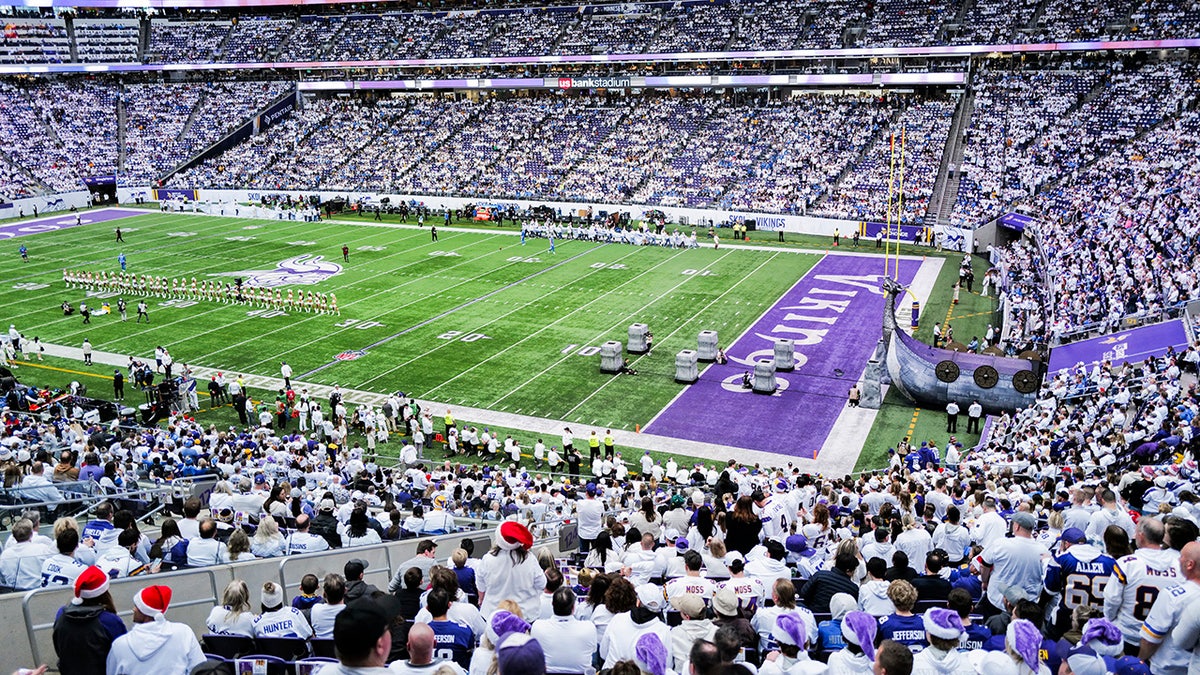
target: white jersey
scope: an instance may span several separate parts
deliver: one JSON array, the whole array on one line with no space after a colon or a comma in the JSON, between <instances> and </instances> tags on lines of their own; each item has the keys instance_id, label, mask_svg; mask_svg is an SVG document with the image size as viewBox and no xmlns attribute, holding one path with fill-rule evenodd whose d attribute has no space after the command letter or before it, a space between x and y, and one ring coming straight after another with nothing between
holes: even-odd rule
<instances>
[{"instance_id":1,"label":"white jersey","mask_svg":"<svg viewBox=\"0 0 1200 675\"><path fill-rule=\"evenodd\" d=\"M1192 653L1183 648L1173 630L1177 625L1185 607L1200 597L1200 585L1192 581L1187 582L1170 588L1159 594L1144 623L1141 634L1142 639L1160 646L1151 659L1152 672L1157 674L1162 673L1182 673L1187 672Z\"/></svg>"},{"instance_id":2,"label":"white jersey","mask_svg":"<svg viewBox=\"0 0 1200 675\"><path fill-rule=\"evenodd\" d=\"M1179 553L1171 549L1139 549L1134 554L1119 559L1115 564L1113 574L1104 591L1104 615L1119 626L1127 643L1140 644L1142 626L1161 591L1179 584L1184 580L1178 567Z\"/></svg>"},{"instance_id":3,"label":"white jersey","mask_svg":"<svg viewBox=\"0 0 1200 675\"><path fill-rule=\"evenodd\" d=\"M782 543L788 532L788 525L792 519L789 514L789 510L785 500L776 496L770 497L758 513L762 524L762 531L764 539L776 539Z\"/></svg>"},{"instance_id":4,"label":"white jersey","mask_svg":"<svg viewBox=\"0 0 1200 675\"><path fill-rule=\"evenodd\" d=\"M732 578L719 584L718 591L728 587L732 589L737 597L742 608L747 608L752 602L757 607L762 607L766 598L766 590L761 581L756 578L748 577Z\"/></svg>"},{"instance_id":5,"label":"white jersey","mask_svg":"<svg viewBox=\"0 0 1200 675\"><path fill-rule=\"evenodd\" d=\"M76 580L87 566L72 557L64 555L60 553L48 558L43 564L41 569L42 587L50 587L63 586L73 588Z\"/></svg>"},{"instance_id":6,"label":"white jersey","mask_svg":"<svg viewBox=\"0 0 1200 675\"><path fill-rule=\"evenodd\" d=\"M125 549L118 546L111 548L97 558L96 565L106 573L110 579L124 578L136 575L145 571L145 566Z\"/></svg>"},{"instance_id":7,"label":"white jersey","mask_svg":"<svg viewBox=\"0 0 1200 675\"><path fill-rule=\"evenodd\" d=\"M685 576L668 581L665 586L666 594L669 601L685 594L693 594L699 596L707 602L712 599L716 592L718 586L712 580L704 577L689 577Z\"/></svg>"},{"instance_id":8,"label":"white jersey","mask_svg":"<svg viewBox=\"0 0 1200 675\"><path fill-rule=\"evenodd\" d=\"M285 606L275 611L265 613L254 620L254 627L255 637L277 638L295 638L306 639L312 636L313 631L309 623L300 610L290 606Z\"/></svg>"}]
</instances>

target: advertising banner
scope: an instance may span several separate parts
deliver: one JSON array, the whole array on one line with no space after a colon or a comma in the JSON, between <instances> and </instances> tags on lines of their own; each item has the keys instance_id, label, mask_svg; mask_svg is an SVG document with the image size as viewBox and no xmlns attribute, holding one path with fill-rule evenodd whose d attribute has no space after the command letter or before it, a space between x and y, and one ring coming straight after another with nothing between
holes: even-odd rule
<instances>
[{"instance_id":1,"label":"advertising banner","mask_svg":"<svg viewBox=\"0 0 1200 675\"><path fill-rule=\"evenodd\" d=\"M1188 340L1187 331L1182 320L1178 319L1118 332L1053 348L1049 361L1049 372L1052 376L1062 369L1068 369L1082 363L1089 367L1094 363L1111 360L1115 366L1125 362L1134 363L1165 354L1168 347L1173 346L1180 352L1187 348Z\"/></svg>"}]
</instances>

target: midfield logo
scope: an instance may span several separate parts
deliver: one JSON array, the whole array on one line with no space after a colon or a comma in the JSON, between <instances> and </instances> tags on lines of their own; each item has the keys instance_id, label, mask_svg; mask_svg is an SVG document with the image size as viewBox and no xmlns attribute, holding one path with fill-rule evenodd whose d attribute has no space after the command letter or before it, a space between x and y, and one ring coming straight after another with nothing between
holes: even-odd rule
<instances>
[{"instance_id":1,"label":"midfield logo","mask_svg":"<svg viewBox=\"0 0 1200 675\"><path fill-rule=\"evenodd\" d=\"M209 276L234 277L243 277L245 285L264 287L273 287L295 285L314 285L342 272L341 264L325 261L323 256L315 256L304 254L278 262L275 270L247 270L214 274Z\"/></svg>"}]
</instances>

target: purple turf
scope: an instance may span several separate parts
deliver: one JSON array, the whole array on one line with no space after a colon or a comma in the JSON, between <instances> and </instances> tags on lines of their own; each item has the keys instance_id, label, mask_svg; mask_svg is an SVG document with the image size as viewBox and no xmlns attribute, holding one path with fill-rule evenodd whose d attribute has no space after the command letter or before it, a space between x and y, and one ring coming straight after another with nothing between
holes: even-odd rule
<instances>
[{"instance_id":1,"label":"purple turf","mask_svg":"<svg viewBox=\"0 0 1200 675\"><path fill-rule=\"evenodd\" d=\"M646 428L647 433L814 459L847 401L849 388L860 375L881 336L883 300L879 282L883 261L874 257L826 255L740 338L725 350L731 361L725 365L713 364ZM776 378L787 383L776 395L760 395L740 388L741 377L759 359L773 359L774 338L792 338L796 343L796 370L778 373ZM900 283L910 283L921 263L905 259L900 266ZM846 302L844 311L814 307L812 300ZM811 333L788 332L787 328L828 331L814 344L801 344L817 337ZM788 320L788 315L833 320L831 324L809 321ZM854 277L840 282L826 277ZM853 280L863 285L844 283Z\"/></svg>"},{"instance_id":2,"label":"purple turf","mask_svg":"<svg viewBox=\"0 0 1200 675\"><path fill-rule=\"evenodd\" d=\"M52 216L25 221L16 222L0 225L0 240L72 228L77 226L75 220L75 213L63 212ZM80 225L86 225L148 214L152 212L132 209L110 208L80 211L81 221Z\"/></svg>"}]
</instances>

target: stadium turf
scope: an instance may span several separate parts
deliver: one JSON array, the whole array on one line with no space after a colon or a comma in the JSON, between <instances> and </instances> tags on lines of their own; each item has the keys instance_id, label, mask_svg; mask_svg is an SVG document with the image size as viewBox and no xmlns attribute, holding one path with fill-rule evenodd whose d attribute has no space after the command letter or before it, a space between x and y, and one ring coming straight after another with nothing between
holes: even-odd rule
<instances>
[{"instance_id":1,"label":"stadium turf","mask_svg":"<svg viewBox=\"0 0 1200 675\"><path fill-rule=\"evenodd\" d=\"M298 379L380 392L398 390L437 401L629 429L646 422L680 391L673 379L675 351L696 345L696 333L707 328L735 337L816 262L819 256L731 250L680 250L561 240L552 255L545 241L531 240L523 247L512 235L445 232L433 243L427 231L291 221L257 221L155 213L22 238L32 257L0 292L0 301L19 330L48 342L78 346L86 336L96 350L151 355L156 344L168 346L177 361L260 375L278 375L280 359L290 362ZM135 324L132 299L127 323L110 316L94 316L89 326L60 312L61 301L98 306L103 298L62 284L62 269L116 272L118 253L126 254L130 272L200 280L271 275L282 262L294 272L283 287L337 294L340 316L186 299L149 298L151 324ZM639 377L602 375L597 348L606 340L624 341L633 322L646 322L656 335L654 353L636 360ZM115 245L112 230L119 222L127 243ZM341 245L350 247L350 262L342 261Z\"/></svg>"},{"instance_id":2,"label":"stadium turf","mask_svg":"<svg viewBox=\"0 0 1200 675\"><path fill-rule=\"evenodd\" d=\"M683 389L673 381L675 352L694 347L699 330L717 330L728 346L820 260L822 256L785 250L799 245L817 248L827 239L802 235L776 252L705 248L687 251L561 240L550 254L547 241L530 239L523 247L512 234L441 231L436 244L427 230L291 221L270 221L152 213L21 237L32 262L12 266L12 280L0 289L0 301L19 330L46 342L77 346L88 337L96 350L151 355L156 345L167 345L177 361L257 375L278 376L280 359L292 364L296 379L378 392L402 390L423 399L621 429L643 427ZM105 295L64 286L62 269L116 272L118 254L125 253L131 273L232 282L234 277L282 280L281 288L337 294L340 316L190 299L147 298L152 324L136 324L133 297L126 324L114 316L94 316L90 325L60 313L61 301L98 307ZM881 465L885 449L908 432L933 439L945 416L938 411L920 412L894 394L888 396L856 466L861 469ZM653 354L630 358L638 377L601 375L598 348L606 340L626 341L628 324L641 321L656 333ZM982 332L992 302L964 292L961 306L951 309L957 332ZM925 338L934 316L945 314L957 265L946 264L939 278L917 336ZM27 368L17 374L48 385L72 379L67 373ZM230 409L204 413L219 425L236 420ZM60 364L107 379L112 370ZM92 391L104 395L110 385L93 378ZM115 244L113 229L120 224L127 243ZM514 432L528 449L534 438ZM350 262L342 261L341 246L350 248Z\"/></svg>"}]
</instances>

